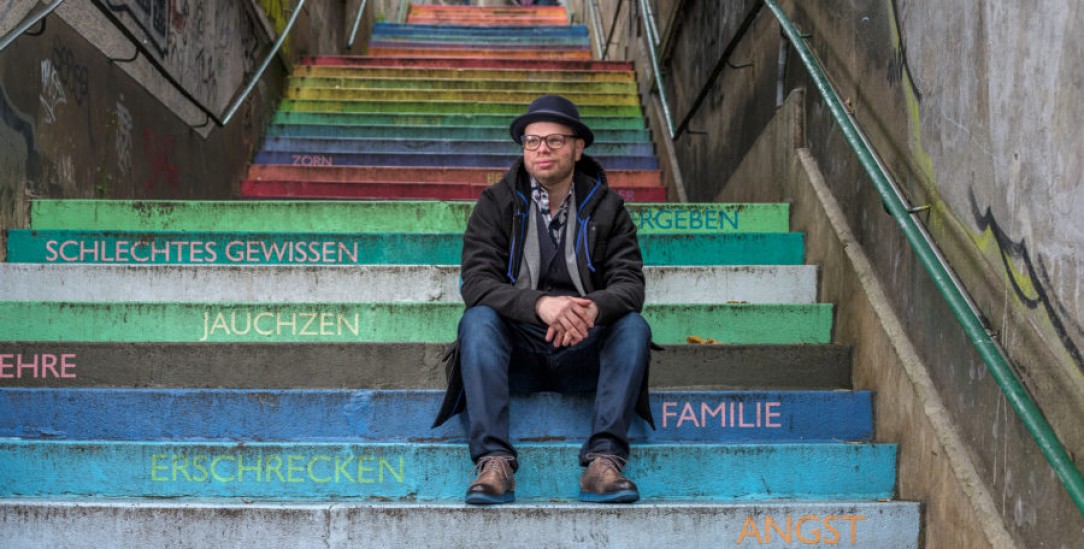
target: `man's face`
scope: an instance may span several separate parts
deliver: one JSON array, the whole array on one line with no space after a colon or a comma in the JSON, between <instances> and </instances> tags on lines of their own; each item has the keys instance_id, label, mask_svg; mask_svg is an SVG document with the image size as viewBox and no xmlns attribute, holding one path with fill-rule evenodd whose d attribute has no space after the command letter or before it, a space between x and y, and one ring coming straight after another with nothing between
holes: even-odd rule
<instances>
[{"instance_id":1,"label":"man's face","mask_svg":"<svg viewBox=\"0 0 1084 549\"><path fill-rule=\"evenodd\" d=\"M547 189L555 186L566 180L571 178L575 163L581 158L584 148L584 140L577 138L567 138L565 145L557 149L551 149L544 139L537 149L533 150L523 149L525 170ZM570 135L574 133L572 129L559 123L542 121L530 124L525 128L524 135L532 135L544 138L553 134Z\"/></svg>"}]
</instances>

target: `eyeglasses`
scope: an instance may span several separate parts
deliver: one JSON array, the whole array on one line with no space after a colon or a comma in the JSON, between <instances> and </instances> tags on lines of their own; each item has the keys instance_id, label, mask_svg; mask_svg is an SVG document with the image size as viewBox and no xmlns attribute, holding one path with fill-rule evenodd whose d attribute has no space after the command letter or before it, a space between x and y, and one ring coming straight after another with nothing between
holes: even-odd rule
<instances>
[{"instance_id":1,"label":"eyeglasses","mask_svg":"<svg viewBox=\"0 0 1084 549\"><path fill-rule=\"evenodd\" d=\"M575 135L555 134L551 134L546 136L528 135L524 135L521 139L521 144L524 149L532 151L538 149L544 140L549 149L554 150L563 148L566 144L568 138L579 138Z\"/></svg>"}]
</instances>

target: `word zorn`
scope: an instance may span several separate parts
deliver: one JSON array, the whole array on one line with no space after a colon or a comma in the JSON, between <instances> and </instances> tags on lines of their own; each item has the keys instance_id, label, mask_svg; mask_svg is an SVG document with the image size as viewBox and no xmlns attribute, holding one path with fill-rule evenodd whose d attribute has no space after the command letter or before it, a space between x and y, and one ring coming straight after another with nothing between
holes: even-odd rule
<instances>
[{"instance_id":1,"label":"word zorn","mask_svg":"<svg viewBox=\"0 0 1084 549\"><path fill-rule=\"evenodd\" d=\"M13 379L30 378L34 379L61 378L77 378L76 372L70 371L76 368L76 354L33 354L26 358L21 354L0 354L0 379Z\"/></svg>"},{"instance_id":2,"label":"word zorn","mask_svg":"<svg viewBox=\"0 0 1084 549\"><path fill-rule=\"evenodd\" d=\"M325 336L340 336L344 334L344 329L355 336L359 335L360 313L354 313L352 324L347 316L340 313L322 312L274 313L266 311L257 313L248 312L240 313L234 312L226 313L218 312L213 314L207 310L203 316L203 335L198 341L205 341L219 334L226 336L233 335L247 335L252 332L262 336L279 336L284 335L316 337Z\"/></svg>"},{"instance_id":3,"label":"word zorn","mask_svg":"<svg viewBox=\"0 0 1084 549\"><path fill-rule=\"evenodd\" d=\"M753 403L741 402L721 402L714 406L707 402L699 402L699 411L693 402L684 402L680 414L673 409L680 403L671 401L662 403L662 428L669 427L682 428L686 422L697 428L706 428L717 419L721 428L781 428L780 418L781 412L774 410L780 406L781 402L755 402L755 411L751 409L747 411L746 405ZM676 422L672 422L672 418L677 418Z\"/></svg>"},{"instance_id":4,"label":"word zorn","mask_svg":"<svg viewBox=\"0 0 1084 549\"><path fill-rule=\"evenodd\" d=\"M804 515L795 520L788 513L784 524L769 515L764 516L764 530L759 529L755 517L750 515L746 518L736 543L740 545L749 537L760 544L771 544L773 530L781 542L789 544L794 540L807 545L818 544L835 545L841 542L841 533L833 523L838 521L850 523L850 545L855 545L857 541L857 522L865 519L865 515L824 515Z\"/></svg>"},{"instance_id":5,"label":"word zorn","mask_svg":"<svg viewBox=\"0 0 1084 549\"><path fill-rule=\"evenodd\" d=\"M218 455L202 454L152 454L150 468L151 480L157 482L194 482L239 483L245 482L248 473L248 482L265 483L306 483L325 484L330 483L383 484L388 478L403 484L405 477L405 461L402 456L398 457L397 469L385 456L363 455L338 456L324 455L268 455L258 454L253 456L222 454Z\"/></svg>"}]
</instances>

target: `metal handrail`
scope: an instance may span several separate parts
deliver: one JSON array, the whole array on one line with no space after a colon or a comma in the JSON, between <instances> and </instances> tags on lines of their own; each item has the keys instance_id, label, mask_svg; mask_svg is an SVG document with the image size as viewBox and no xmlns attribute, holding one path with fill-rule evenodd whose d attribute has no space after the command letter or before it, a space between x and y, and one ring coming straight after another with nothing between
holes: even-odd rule
<instances>
[{"instance_id":1,"label":"metal handrail","mask_svg":"<svg viewBox=\"0 0 1084 549\"><path fill-rule=\"evenodd\" d=\"M1035 403L1016 376L1003 349L992 337L981 321L981 316L938 250L927 232L913 217L915 211L911 209L849 114L798 30L774 0L763 0L779 21L785 35L797 51L806 69L848 142L879 193L886 207L898 223L916 255L945 299L970 340L1011 405L1035 441L1081 513L1084 514L1084 479Z\"/></svg>"},{"instance_id":2,"label":"metal handrail","mask_svg":"<svg viewBox=\"0 0 1084 549\"><path fill-rule=\"evenodd\" d=\"M352 49L361 20L366 6L367 0L361 0L352 26L352 30L347 41L345 49L348 50Z\"/></svg>"},{"instance_id":3,"label":"metal handrail","mask_svg":"<svg viewBox=\"0 0 1084 549\"><path fill-rule=\"evenodd\" d=\"M281 32L274 45L242 93L235 100L227 110L225 115L219 125L224 126L228 123L260 79L272 60L277 54L282 45L289 34L299 15L306 0L298 0L297 4L287 23Z\"/></svg>"},{"instance_id":4,"label":"metal handrail","mask_svg":"<svg viewBox=\"0 0 1084 549\"><path fill-rule=\"evenodd\" d=\"M28 17L19 25L0 40L0 52L8 46L25 33L31 27L53 12L64 0L53 0L53 2L47 6L37 14Z\"/></svg>"},{"instance_id":5,"label":"metal handrail","mask_svg":"<svg viewBox=\"0 0 1084 549\"><path fill-rule=\"evenodd\" d=\"M599 13L598 0L586 0L588 12L588 18L592 28L592 45L594 52L595 59L604 59L601 42L604 31Z\"/></svg>"},{"instance_id":6,"label":"metal handrail","mask_svg":"<svg viewBox=\"0 0 1084 549\"><path fill-rule=\"evenodd\" d=\"M656 48L658 43L658 39L647 0L639 0L641 18L645 29L645 37L648 41L647 48L652 66L653 78L659 93L659 97L668 133L667 138L673 141L675 134L674 124L669 105L664 78L660 68Z\"/></svg>"}]
</instances>

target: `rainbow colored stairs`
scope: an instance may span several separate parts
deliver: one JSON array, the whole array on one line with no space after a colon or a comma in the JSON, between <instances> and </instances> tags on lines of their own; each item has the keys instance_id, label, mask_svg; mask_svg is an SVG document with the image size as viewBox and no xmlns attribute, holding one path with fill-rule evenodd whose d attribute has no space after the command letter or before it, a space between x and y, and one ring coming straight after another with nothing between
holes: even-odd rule
<instances>
[{"instance_id":1,"label":"rainbow colored stairs","mask_svg":"<svg viewBox=\"0 0 1084 549\"><path fill-rule=\"evenodd\" d=\"M116 545L261 545L576 546L708 545L918 547L919 504L894 500L896 447L873 440L873 394L850 387L850 348L831 344L832 304L816 303L817 268L805 264L803 235L789 231L789 208L783 204L667 204L628 64L590 61L583 27L568 25L564 8L464 8L413 6L407 25L376 24L368 58L313 58L298 66L288 95L242 188L248 200L223 202L35 200L29 230L9 229L8 261L0 266L0 545L14 547ZM656 340L668 348L652 357L653 410L659 430L635 426L629 475L640 485L643 503L618 507L575 503L579 470L575 457L589 420L590 398L546 393L514 398L512 431L522 450L516 504L479 510L460 503L470 476L462 418L430 430L444 383L439 359L463 309L458 293L459 241L474 199L517 155L506 125L536 94L553 92L577 98L600 139L593 148L626 196L645 251L649 319ZM688 345L690 335L716 339L723 345Z\"/></svg>"}]
</instances>

